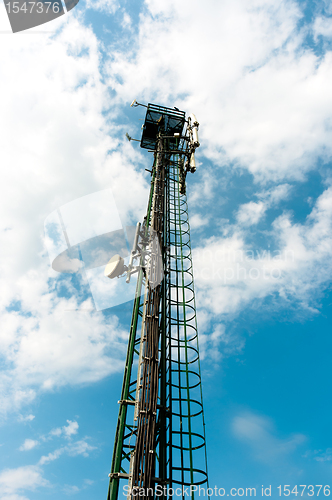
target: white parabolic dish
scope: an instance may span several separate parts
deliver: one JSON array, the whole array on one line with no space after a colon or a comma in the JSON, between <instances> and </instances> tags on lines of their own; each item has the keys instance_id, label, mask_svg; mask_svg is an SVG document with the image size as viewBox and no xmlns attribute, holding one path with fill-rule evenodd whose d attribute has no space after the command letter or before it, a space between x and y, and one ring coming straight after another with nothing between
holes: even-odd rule
<instances>
[{"instance_id":1,"label":"white parabolic dish","mask_svg":"<svg viewBox=\"0 0 332 500\"><path fill-rule=\"evenodd\" d=\"M111 279L121 275L124 271L124 260L120 255L116 254L110 260L107 264L105 268L104 275L107 277L111 278Z\"/></svg>"}]
</instances>

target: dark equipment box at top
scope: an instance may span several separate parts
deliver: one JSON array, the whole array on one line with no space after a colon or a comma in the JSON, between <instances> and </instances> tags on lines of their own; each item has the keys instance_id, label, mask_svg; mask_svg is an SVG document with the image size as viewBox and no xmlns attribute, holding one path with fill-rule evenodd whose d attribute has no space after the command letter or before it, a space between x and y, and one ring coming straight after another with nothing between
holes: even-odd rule
<instances>
[{"instance_id":1,"label":"dark equipment box at top","mask_svg":"<svg viewBox=\"0 0 332 500\"><path fill-rule=\"evenodd\" d=\"M148 104L147 109L140 146L143 148L153 150L155 149L157 137L160 131L164 135L174 137L174 140L169 139L168 146L171 149L177 149L178 145L178 138L173 136L176 134L182 134L185 121L185 112L174 109L156 105Z\"/></svg>"}]
</instances>

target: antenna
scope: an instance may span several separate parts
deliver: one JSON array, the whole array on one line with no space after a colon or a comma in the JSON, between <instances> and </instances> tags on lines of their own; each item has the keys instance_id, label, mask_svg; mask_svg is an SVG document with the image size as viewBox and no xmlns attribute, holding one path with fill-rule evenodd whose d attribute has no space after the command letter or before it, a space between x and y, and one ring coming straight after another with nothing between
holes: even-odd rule
<instances>
[{"instance_id":1,"label":"antenna","mask_svg":"<svg viewBox=\"0 0 332 500\"><path fill-rule=\"evenodd\" d=\"M132 138L127 132L125 135L129 142L133 140L134 141L140 142L140 140Z\"/></svg>"},{"instance_id":2,"label":"antenna","mask_svg":"<svg viewBox=\"0 0 332 500\"><path fill-rule=\"evenodd\" d=\"M124 260L121 256L117 254L110 259L105 268L104 275L109 278L112 279L121 276L124 272L128 270L128 269L124 264Z\"/></svg>"}]
</instances>

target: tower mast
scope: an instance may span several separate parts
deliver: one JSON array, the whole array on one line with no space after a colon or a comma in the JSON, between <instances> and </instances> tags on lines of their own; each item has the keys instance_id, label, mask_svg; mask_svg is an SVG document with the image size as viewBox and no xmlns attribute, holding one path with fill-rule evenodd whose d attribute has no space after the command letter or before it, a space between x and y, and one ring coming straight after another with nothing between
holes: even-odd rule
<instances>
[{"instance_id":1,"label":"tower mast","mask_svg":"<svg viewBox=\"0 0 332 500\"><path fill-rule=\"evenodd\" d=\"M140 146L154 153L154 159L151 174L151 187L146 217L142 225L138 224L132 253L127 271L127 282L134 271L138 273L137 285L133 308L119 412L117 424L107 500L117 500L121 484L128 497L137 496L150 499L156 497L168 498L169 488L180 488L180 497L188 496L183 490L188 487L192 499L198 486L207 485L207 468L202 393L197 332L196 313L188 211L187 207L185 179L188 172L195 172L195 149L199 146L198 135L198 122L193 114L186 119L184 111L148 104ZM139 106L135 100L132 105Z\"/></svg>"}]
</instances>

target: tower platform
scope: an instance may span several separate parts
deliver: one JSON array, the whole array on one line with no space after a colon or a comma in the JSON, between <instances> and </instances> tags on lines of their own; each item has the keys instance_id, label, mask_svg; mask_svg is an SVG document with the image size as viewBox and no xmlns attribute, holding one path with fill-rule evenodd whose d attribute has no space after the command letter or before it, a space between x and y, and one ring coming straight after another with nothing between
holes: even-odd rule
<instances>
[{"instance_id":1,"label":"tower platform","mask_svg":"<svg viewBox=\"0 0 332 500\"><path fill-rule=\"evenodd\" d=\"M140 146L145 149L154 150L156 146L158 132L160 131L161 120L163 122L163 135L171 137L176 133L181 135L185 124L185 112L174 109L152 104L148 104L147 109ZM168 145L170 149L176 149L178 143L176 137L174 140L170 139Z\"/></svg>"}]
</instances>

